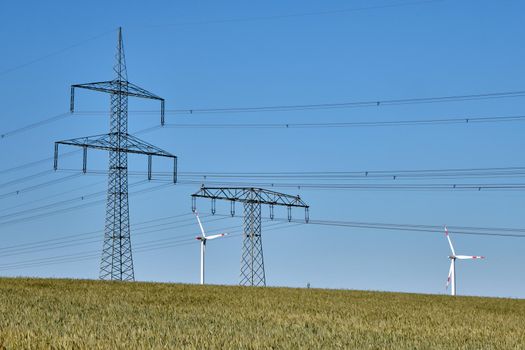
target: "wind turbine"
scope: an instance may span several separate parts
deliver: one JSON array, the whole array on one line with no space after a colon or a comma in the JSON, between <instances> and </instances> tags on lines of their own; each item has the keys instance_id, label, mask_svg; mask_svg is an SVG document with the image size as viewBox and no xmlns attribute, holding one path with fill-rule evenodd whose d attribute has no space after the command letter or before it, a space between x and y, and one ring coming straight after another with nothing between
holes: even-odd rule
<instances>
[{"instance_id":1,"label":"wind turbine","mask_svg":"<svg viewBox=\"0 0 525 350\"><path fill-rule=\"evenodd\" d=\"M456 295L456 282L455 263L456 259L460 260L479 259L484 259L484 256L474 256L460 255L456 255L453 245L450 238L447 226L445 226L445 234L447 238L452 254L448 257L451 261L449 272L446 285L446 289L448 289L448 286L451 285L451 295L454 296Z\"/></svg>"},{"instance_id":2,"label":"wind turbine","mask_svg":"<svg viewBox=\"0 0 525 350\"><path fill-rule=\"evenodd\" d=\"M197 219L201 232L201 236L197 236L196 239L201 241L201 253L200 258L201 262L200 271L200 284L202 285L204 284L205 274L205 270L204 266L205 262L205 253L206 243L208 240L212 240L218 238L223 237L227 235L227 233L216 234L214 235L206 236L205 231L202 224L198 214L195 210L195 215Z\"/></svg>"}]
</instances>

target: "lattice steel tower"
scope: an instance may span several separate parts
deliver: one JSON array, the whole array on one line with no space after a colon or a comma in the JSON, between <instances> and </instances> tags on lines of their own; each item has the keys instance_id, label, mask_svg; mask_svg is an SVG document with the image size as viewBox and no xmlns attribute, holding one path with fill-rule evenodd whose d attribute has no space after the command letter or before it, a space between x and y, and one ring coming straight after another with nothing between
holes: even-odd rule
<instances>
[{"instance_id":1,"label":"lattice steel tower","mask_svg":"<svg viewBox=\"0 0 525 350\"><path fill-rule=\"evenodd\" d=\"M266 286L266 278L264 264L262 241L261 208L261 204L268 204L270 208L270 218L274 219L274 205L286 206L288 211L288 220L291 220L291 211L292 207L301 207L305 209L305 221L308 222L309 210L309 206L298 196L294 196L258 188L214 188L202 186L200 190L192 195L192 210L196 211L196 198L210 198L212 202L212 214L215 214L215 200L229 200L231 204L231 215L235 216L235 202L242 202L244 207L243 228L243 236L239 284L245 286Z\"/></svg>"},{"instance_id":2,"label":"lattice steel tower","mask_svg":"<svg viewBox=\"0 0 525 350\"><path fill-rule=\"evenodd\" d=\"M134 272L131 241L128 194L128 153L143 154L148 156L148 179L151 179L152 156L172 158L174 163L173 179L176 183L176 165L177 157L137 138L128 133L128 96L157 100L161 102L161 124L164 125L164 99L128 82L121 27L119 28L116 58L116 63L113 69L116 75L115 79L108 81L71 85L71 92L70 111L74 112L74 94L75 88L80 88L102 92L110 94L111 105L110 118L110 130L109 134L91 136L55 142L54 169L58 168L58 148L60 144L78 146L82 147L84 153L83 170L85 174L87 165L87 148L101 149L109 151L108 190L107 195L105 229L100 268L100 279L134 281Z\"/></svg>"}]
</instances>

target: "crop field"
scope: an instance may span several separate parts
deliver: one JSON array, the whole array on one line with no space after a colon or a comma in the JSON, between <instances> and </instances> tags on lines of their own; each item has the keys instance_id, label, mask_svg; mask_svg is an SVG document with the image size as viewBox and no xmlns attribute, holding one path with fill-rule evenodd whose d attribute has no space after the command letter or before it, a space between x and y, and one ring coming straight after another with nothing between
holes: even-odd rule
<instances>
[{"instance_id":1,"label":"crop field","mask_svg":"<svg viewBox=\"0 0 525 350\"><path fill-rule=\"evenodd\" d=\"M0 349L251 349L326 349L525 349L525 300L440 296L394 293L309 289L233 287L151 283L129 283L71 280L4 278L0 282Z\"/></svg>"}]
</instances>

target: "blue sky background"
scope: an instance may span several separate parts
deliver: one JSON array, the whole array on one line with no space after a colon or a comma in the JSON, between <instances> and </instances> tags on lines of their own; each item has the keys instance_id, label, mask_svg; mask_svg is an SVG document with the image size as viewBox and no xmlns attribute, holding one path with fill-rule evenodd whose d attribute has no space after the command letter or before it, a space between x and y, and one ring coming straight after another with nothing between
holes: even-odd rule
<instances>
[{"instance_id":1,"label":"blue sky background","mask_svg":"<svg viewBox=\"0 0 525 350\"><path fill-rule=\"evenodd\" d=\"M138 1L92 1L88 3L20 1L0 6L0 39L3 48L0 60L1 133L68 111L70 84L112 79L117 26L123 26L129 80L165 98L167 109L286 105L456 95L522 90L525 76L524 3L519 1L353 1L275 1L257 4L238 1L189 3L162 1L147 5ZM139 136L179 156L179 171L232 172L335 171L466 168L523 166L524 125L520 123L412 126L376 128L280 129L157 129ZM262 231L268 285L304 287L309 281L313 287L443 293L448 267L448 247L443 234L418 233L290 224L279 230ZM524 192L432 192L311 190L302 188L282 190L300 196L311 205L312 219L494 227L523 227ZM525 97L490 100L366 108L285 112L166 116L168 123L219 123L322 122L445 118L450 117L522 115ZM525 239L451 235L459 253L487 255L487 261L461 261L458 265L458 294L525 298L522 257ZM76 115L0 140L1 157L0 183L43 172L30 181L0 187L0 194L70 175L65 171L42 173L52 168L52 161L5 174L1 170L52 157L53 141L108 132L108 112L91 115ZM104 221L104 203L78 210L8 224L0 217L0 248L102 229ZM81 242L56 249L7 256L0 251L0 274L4 276L33 276L98 278L99 257L84 261L6 270L4 265L101 249L102 233L90 243ZM199 248L196 240L193 244L134 254L136 279L198 283ZM52 186L0 199L0 216L29 209L28 215L47 212L33 210L47 204L105 190L105 176L84 175ZM183 184L129 198L132 224L161 217L188 214L191 209L190 196L199 186ZM207 280L211 283L235 285L238 281L241 239L237 236L209 243L207 258ZM184 228L131 236L134 244L173 237L191 238L199 229L189 214ZM110 97L87 91L77 91L77 111L108 111ZM158 115L130 113L130 132L158 125ZM208 231L239 225L241 219L206 220ZM108 154L92 152L89 157L89 169L105 169ZM60 168L81 169L80 154L61 159ZM157 103L132 99L130 111L158 109ZM146 159L130 157L130 171L145 171ZM155 170L170 171L169 162L154 162ZM209 213L209 202L198 201L200 212ZM151 183L131 188L130 192L158 185ZM229 208L219 204L218 213L229 214ZM130 184L146 177L130 177ZM68 206L84 203L79 199Z\"/></svg>"}]
</instances>

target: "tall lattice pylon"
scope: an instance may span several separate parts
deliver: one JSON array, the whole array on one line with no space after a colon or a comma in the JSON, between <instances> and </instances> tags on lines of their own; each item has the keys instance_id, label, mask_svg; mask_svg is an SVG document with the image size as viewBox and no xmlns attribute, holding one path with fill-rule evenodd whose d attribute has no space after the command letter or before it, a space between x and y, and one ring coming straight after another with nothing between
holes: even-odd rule
<instances>
[{"instance_id":1,"label":"tall lattice pylon","mask_svg":"<svg viewBox=\"0 0 525 350\"><path fill-rule=\"evenodd\" d=\"M144 154L148 156L148 178L151 179L151 161L153 156L173 158L174 162L174 170L173 181L176 182L176 163L177 157L137 138L128 133L128 96L138 97L157 100L161 101L161 124L164 124L164 99L157 96L133 84L128 82L126 65L123 44L122 31L119 27L115 69L116 78L110 81L71 85L71 112L74 112L74 95L75 87L109 93L111 100L110 123L110 132L106 134L55 142L55 170L58 165L58 148L60 144L84 147L83 171L86 172L87 148L101 149L109 151L108 185L104 237L100 268L99 279L131 281L135 279L132 252L128 194L128 153Z\"/></svg>"},{"instance_id":2,"label":"tall lattice pylon","mask_svg":"<svg viewBox=\"0 0 525 350\"><path fill-rule=\"evenodd\" d=\"M244 208L243 237L240 274L240 285L265 286L266 284L262 243L261 208L261 204L254 200L243 203Z\"/></svg>"},{"instance_id":3,"label":"tall lattice pylon","mask_svg":"<svg viewBox=\"0 0 525 350\"><path fill-rule=\"evenodd\" d=\"M202 186L200 190L192 195L192 210L196 211L196 198L209 198L212 202L212 214L215 214L215 202L217 199L230 201L231 205L231 215L235 217L235 202L242 202L244 207L243 228L243 237L241 257L240 278L239 284L245 286L266 286L266 277L265 273L262 240L261 209L262 204L267 204L270 208L270 218L273 219L273 210L274 206L285 206L288 210L288 219L291 220L291 207L299 207L305 209L305 221L308 222L309 210L309 206L299 197L259 188L227 187L217 187L215 188Z\"/></svg>"},{"instance_id":4,"label":"tall lattice pylon","mask_svg":"<svg viewBox=\"0 0 525 350\"><path fill-rule=\"evenodd\" d=\"M110 130L110 144L115 145L117 149L109 151L109 169L104 240L100 268L100 278L115 280L134 280L134 273L131 244L129 214L127 153L120 150L127 147L127 139L120 137L128 133L128 85L121 82L127 82L127 73L121 29L119 27L116 60L114 68L119 89L119 93L111 93Z\"/></svg>"}]
</instances>

